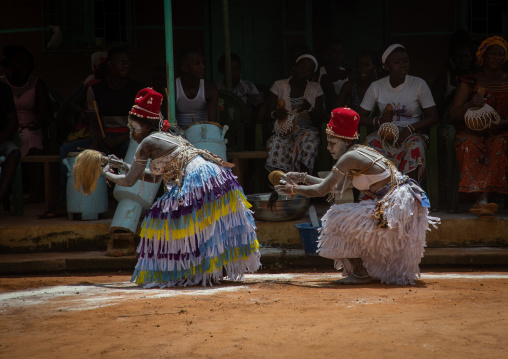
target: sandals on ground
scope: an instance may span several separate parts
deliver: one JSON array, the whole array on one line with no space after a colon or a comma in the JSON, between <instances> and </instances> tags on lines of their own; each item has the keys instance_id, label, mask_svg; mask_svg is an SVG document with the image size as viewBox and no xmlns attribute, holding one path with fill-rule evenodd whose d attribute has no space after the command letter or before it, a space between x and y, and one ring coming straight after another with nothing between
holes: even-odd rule
<instances>
[{"instance_id":1,"label":"sandals on ground","mask_svg":"<svg viewBox=\"0 0 508 359\"><path fill-rule=\"evenodd\" d=\"M487 204L483 204L478 207L474 207L469 209L470 213L482 217L489 216L487 217L495 216L494 214L498 209L498 205L495 203L485 203Z\"/></svg>"}]
</instances>

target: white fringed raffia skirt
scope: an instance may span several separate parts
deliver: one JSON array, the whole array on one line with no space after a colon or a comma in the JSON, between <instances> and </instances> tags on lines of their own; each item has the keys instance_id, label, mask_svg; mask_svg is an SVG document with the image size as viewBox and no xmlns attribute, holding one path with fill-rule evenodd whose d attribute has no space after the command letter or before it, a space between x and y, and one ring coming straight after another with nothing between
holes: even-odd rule
<instances>
[{"instance_id":1,"label":"white fringed raffia skirt","mask_svg":"<svg viewBox=\"0 0 508 359\"><path fill-rule=\"evenodd\" d=\"M378 221L373 217L377 201L369 200L358 203L350 203L332 206L322 219L322 229L319 237L318 252L321 256L335 260L335 268L339 269L346 264L343 259L352 258L361 258L365 267L372 278L381 280L382 283L403 285L412 284L420 277L419 265L424 252L426 232L431 224L435 227L441 219L428 216L428 208L424 207L409 184L405 183L383 198L390 203L384 210L384 217L388 228L378 228Z\"/></svg>"}]
</instances>

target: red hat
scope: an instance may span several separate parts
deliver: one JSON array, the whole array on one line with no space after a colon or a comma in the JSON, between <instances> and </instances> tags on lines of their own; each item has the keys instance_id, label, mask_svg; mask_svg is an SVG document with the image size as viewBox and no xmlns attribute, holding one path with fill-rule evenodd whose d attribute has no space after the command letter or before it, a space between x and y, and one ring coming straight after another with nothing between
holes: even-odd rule
<instances>
[{"instance_id":1,"label":"red hat","mask_svg":"<svg viewBox=\"0 0 508 359\"><path fill-rule=\"evenodd\" d=\"M340 138L353 140L359 138L358 133L358 127L360 116L353 110L349 108L345 107L343 108L337 108L332 111L330 120L327 126L326 133L329 135Z\"/></svg>"},{"instance_id":2,"label":"red hat","mask_svg":"<svg viewBox=\"0 0 508 359\"><path fill-rule=\"evenodd\" d=\"M151 88L146 88L139 91L135 99L135 104L129 113L130 114L143 118L150 119L156 119L158 120L162 118L162 114L160 112L161 104L162 106L163 97L161 94L155 91Z\"/></svg>"}]
</instances>

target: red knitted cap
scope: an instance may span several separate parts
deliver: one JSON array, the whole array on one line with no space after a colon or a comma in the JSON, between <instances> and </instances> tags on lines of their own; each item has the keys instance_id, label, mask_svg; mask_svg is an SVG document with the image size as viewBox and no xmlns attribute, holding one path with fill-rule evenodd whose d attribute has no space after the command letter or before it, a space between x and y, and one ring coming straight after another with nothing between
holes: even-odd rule
<instances>
[{"instance_id":1,"label":"red knitted cap","mask_svg":"<svg viewBox=\"0 0 508 359\"><path fill-rule=\"evenodd\" d=\"M134 101L135 103L130 112L128 113L142 118L155 119L159 120L162 116L160 112L161 104L162 106L163 97L161 94L155 91L151 88L146 88L139 91Z\"/></svg>"},{"instance_id":2,"label":"red knitted cap","mask_svg":"<svg viewBox=\"0 0 508 359\"><path fill-rule=\"evenodd\" d=\"M346 107L342 108L338 108L334 109L331 113L331 117L327 127L326 133L329 135L341 138L353 140L359 138L358 133L358 127L360 116L353 110L349 108Z\"/></svg>"}]
</instances>

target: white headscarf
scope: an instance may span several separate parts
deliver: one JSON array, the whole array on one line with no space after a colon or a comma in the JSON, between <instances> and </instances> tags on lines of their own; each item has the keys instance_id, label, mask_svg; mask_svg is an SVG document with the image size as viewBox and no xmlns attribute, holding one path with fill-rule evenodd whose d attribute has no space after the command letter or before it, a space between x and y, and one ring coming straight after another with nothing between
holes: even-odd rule
<instances>
[{"instance_id":1,"label":"white headscarf","mask_svg":"<svg viewBox=\"0 0 508 359\"><path fill-rule=\"evenodd\" d=\"M315 68L314 72L316 72L318 68L318 63L315 57L309 54L305 54L300 56L296 59L295 64L299 62L298 61L304 58L308 58L312 60L315 64Z\"/></svg>"},{"instance_id":2,"label":"white headscarf","mask_svg":"<svg viewBox=\"0 0 508 359\"><path fill-rule=\"evenodd\" d=\"M382 63L385 64L387 57L397 48L404 48L404 46L400 44L392 44L394 45L390 45L384 52L382 56Z\"/></svg>"}]
</instances>

